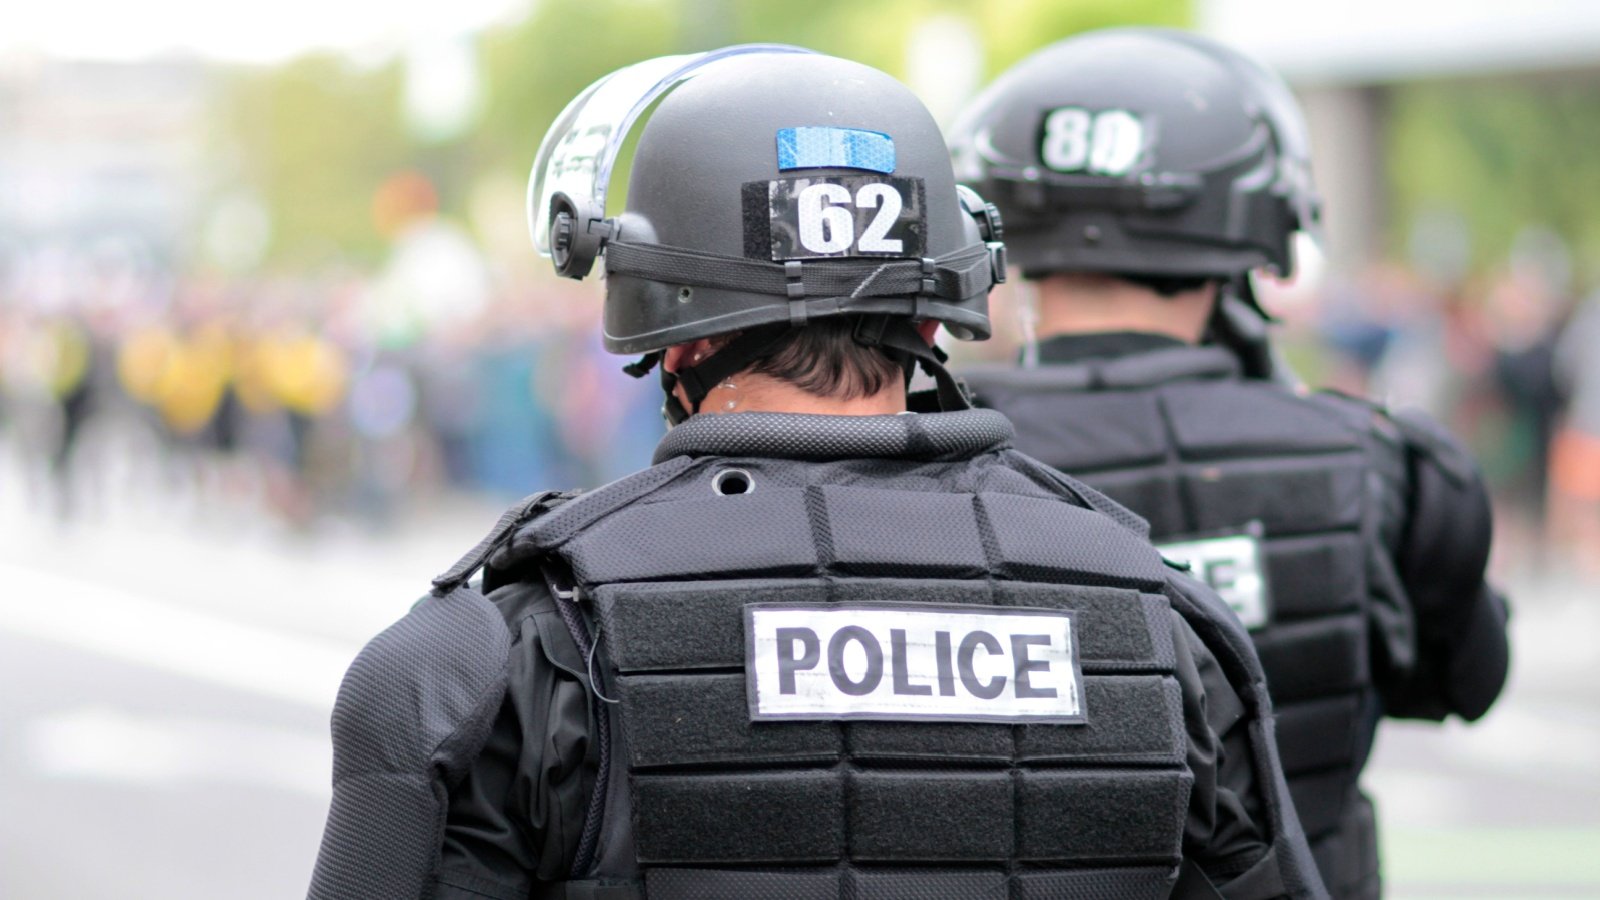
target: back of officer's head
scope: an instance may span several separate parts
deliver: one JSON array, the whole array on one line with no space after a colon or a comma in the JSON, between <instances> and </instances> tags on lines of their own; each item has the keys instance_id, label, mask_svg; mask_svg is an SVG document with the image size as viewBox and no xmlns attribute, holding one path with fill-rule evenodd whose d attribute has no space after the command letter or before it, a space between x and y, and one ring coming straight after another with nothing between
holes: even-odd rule
<instances>
[{"instance_id":1,"label":"back of officer's head","mask_svg":"<svg viewBox=\"0 0 1600 900\"><path fill-rule=\"evenodd\" d=\"M1003 212L1010 258L1028 278L1041 279L1057 273L1101 273L1130 281L1157 295L1180 295L1206 283L1232 281L1263 267L1285 277L1292 269L1291 243L1295 232L1315 227L1319 206L1310 181L1308 145L1299 111L1283 81L1247 57L1204 37L1164 29L1114 29L1077 36L1043 49L1004 74L969 106L951 135L960 178L978 189Z\"/></svg>"},{"instance_id":2,"label":"back of officer's head","mask_svg":"<svg viewBox=\"0 0 1600 900\"><path fill-rule=\"evenodd\" d=\"M754 51L694 60L642 116L621 214L606 220L604 341L611 352L657 356L667 348L707 339L715 352L819 394L869 392L904 373L908 357L893 346L904 323L941 321L960 339L988 337L987 294L993 278L991 251L959 198L944 138L931 115L908 88L876 69L817 53Z\"/></svg>"}]
</instances>

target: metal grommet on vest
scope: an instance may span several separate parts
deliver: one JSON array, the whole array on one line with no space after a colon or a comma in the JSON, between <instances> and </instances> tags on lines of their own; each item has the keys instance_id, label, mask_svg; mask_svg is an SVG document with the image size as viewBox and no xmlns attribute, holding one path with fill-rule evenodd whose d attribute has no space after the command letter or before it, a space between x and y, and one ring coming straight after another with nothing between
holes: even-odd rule
<instances>
[{"instance_id":1,"label":"metal grommet on vest","mask_svg":"<svg viewBox=\"0 0 1600 900\"><path fill-rule=\"evenodd\" d=\"M712 491L720 496L742 495L752 493L755 488L753 477L748 471L741 469L724 469L717 472L712 479Z\"/></svg>"}]
</instances>

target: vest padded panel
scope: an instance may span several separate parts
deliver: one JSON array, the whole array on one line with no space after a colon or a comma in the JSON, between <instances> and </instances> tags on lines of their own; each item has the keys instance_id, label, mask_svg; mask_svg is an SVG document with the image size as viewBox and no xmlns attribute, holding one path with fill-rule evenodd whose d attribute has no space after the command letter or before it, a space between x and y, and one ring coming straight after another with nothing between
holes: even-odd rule
<instances>
[{"instance_id":1,"label":"vest padded panel","mask_svg":"<svg viewBox=\"0 0 1600 900\"><path fill-rule=\"evenodd\" d=\"M1382 550L1372 537L1379 533L1371 411L1317 397L1303 397L1278 384L1240 379L1236 368L1218 366L1214 347L1165 349L1104 360L1041 367L1019 375L980 369L969 381L982 404L1006 413L1018 424L1017 448L1090 484L1147 519L1155 542L1233 533L1259 522L1269 617L1265 627L1252 632L1277 710L1278 747L1308 835L1321 836L1341 827L1371 736L1367 713L1375 703L1368 615L1379 589L1369 582L1368 556ZM1304 805L1316 801L1330 805L1318 811Z\"/></svg>"},{"instance_id":2,"label":"vest padded panel","mask_svg":"<svg viewBox=\"0 0 1600 900\"><path fill-rule=\"evenodd\" d=\"M605 681L619 727L636 853L648 896L734 896L755 889L818 897L1071 896L1085 885L1110 886L1114 895L1161 897L1178 864L1190 785L1171 608L1161 592L1168 572L1141 537L1105 516L1067 503L1014 472L1001 479L947 465L943 474L905 469L895 478L857 462L786 472L770 460L710 460L643 500L619 505L548 549L568 560L597 621ZM913 603L1073 610L1088 724L750 720L746 695L744 609L752 603ZM704 488L705 475L726 466L752 472L754 490L720 497ZM949 488L988 482L1021 487L1019 492ZM584 497L560 511L576 516Z\"/></svg>"}]
</instances>

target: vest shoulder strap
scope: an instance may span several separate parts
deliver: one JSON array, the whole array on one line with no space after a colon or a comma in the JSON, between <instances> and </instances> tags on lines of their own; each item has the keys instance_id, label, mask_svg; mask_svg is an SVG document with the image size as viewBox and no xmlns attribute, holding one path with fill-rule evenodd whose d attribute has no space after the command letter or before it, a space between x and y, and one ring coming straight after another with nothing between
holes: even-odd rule
<instances>
[{"instance_id":1,"label":"vest shoulder strap","mask_svg":"<svg viewBox=\"0 0 1600 900\"><path fill-rule=\"evenodd\" d=\"M465 583L475 574L521 525L577 496L579 492L573 491L564 492L551 490L532 494L505 511L490 532L471 550L457 561L449 570L432 580L432 593L436 596L443 596Z\"/></svg>"}]
</instances>

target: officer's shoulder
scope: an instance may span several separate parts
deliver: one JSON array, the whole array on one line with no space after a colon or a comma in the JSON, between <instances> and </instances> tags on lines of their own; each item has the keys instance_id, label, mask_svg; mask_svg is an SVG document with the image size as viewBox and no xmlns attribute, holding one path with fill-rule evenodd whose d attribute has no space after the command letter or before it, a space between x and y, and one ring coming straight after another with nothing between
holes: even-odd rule
<instances>
[{"instance_id":1,"label":"officer's shoulder","mask_svg":"<svg viewBox=\"0 0 1600 900\"><path fill-rule=\"evenodd\" d=\"M1394 409L1378 401L1325 388L1312 393L1332 408L1359 410L1373 433L1406 452L1422 464L1440 467L1452 480L1464 483L1479 480L1477 464L1465 444L1440 421L1419 408Z\"/></svg>"},{"instance_id":2,"label":"officer's shoulder","mask_svg":"<svg viewBox=\"0 0 1600 900\"><path fill-rule=\"evenodd\" d=\"M471 715L474 708L499 696L511 637L501 613L475 589L426 596L405 615L368 642L348 668L340 687L332 722L336 756L336 777L363 771L407 771L419 765Z\"/></svg>"},{"instance_id":3,"label":"officer's shoulder","mask_svg":"<svg viewBox=\"0 0 1600 900\"><path fill-rule=\"evenodd\" d=\"M1397 423L1395 414L1384 404L1379 401L1331 387L1322 387L1313 389L1300 388L1295 393L1304 403L1325 413L1333 419L1340 422L1383 445L1399 448L1405 443L1404 433Z\"/></svg>"},{"instance_id":4,"label":"officer's shoulder","mask_svg":"<svg viewBox=\"0 0 1600 900\"><path fill-rule=\"evenodd\" d=\"M377 741L410 740L413 752L445 738L458 723L473 715L472 707L502 689L507 659L519 621L533 615L549 597L540 579L506 578L506 586L487 595L473 575L496 558L514 564L519 572L537 571L535 558L529 553L510 556L518 531L568 500L573 495L549 492L530 496L505 512L486 536L434 582L433 590L415 603L405 615L371 639L355 657L341 684L332 722L336 747L361 748Z\"/></svg>"}]
</instances>

